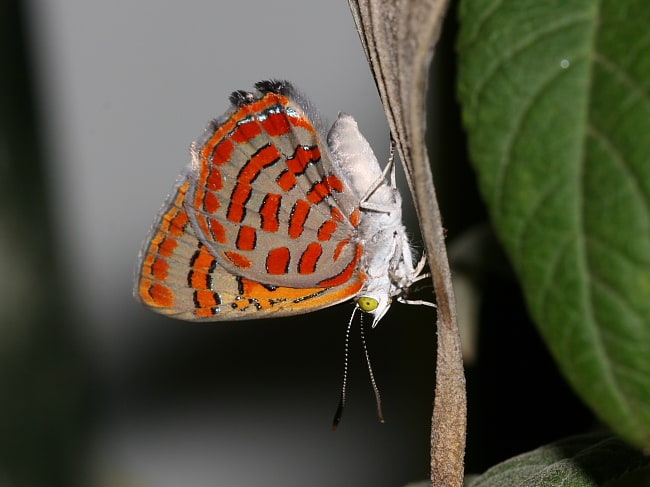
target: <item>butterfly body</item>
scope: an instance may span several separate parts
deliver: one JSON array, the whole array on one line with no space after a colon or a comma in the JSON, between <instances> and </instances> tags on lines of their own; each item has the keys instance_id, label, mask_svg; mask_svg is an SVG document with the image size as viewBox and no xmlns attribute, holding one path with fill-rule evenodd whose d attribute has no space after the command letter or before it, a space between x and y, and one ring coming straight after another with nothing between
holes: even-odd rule
<instances>
[{"instance_id":1,"label":"butterfly body","mask_svg":"<svg viewBox=\"0 0 650 487\"><path fill-rule=\"evenodd\" d=\"M369 145L350 116L342 113L327 135L314 108L286 81L258 82L256 93L236 92L231 95L232 108L208 126L203 136L191 146L192 163L182 172L173 191L164 204L141 251L134 293L137 299L155 311L180 319L195 321L237 320L301 314L355 298L362 309L373 314L375 325L388 309L393 297L398 296L418 277L402 222L401 197L393 182L389 185Z\"/></svg>"}]
</instances>

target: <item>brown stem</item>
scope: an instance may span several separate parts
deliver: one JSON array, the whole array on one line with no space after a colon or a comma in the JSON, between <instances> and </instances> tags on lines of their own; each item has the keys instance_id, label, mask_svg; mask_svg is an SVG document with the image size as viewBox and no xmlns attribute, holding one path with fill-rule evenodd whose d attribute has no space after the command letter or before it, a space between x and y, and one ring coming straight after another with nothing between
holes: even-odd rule
<instances>
[{"instance_id":1,"label":"brown stem","mask_svg":"<svg viewBox=\"0 0 650 487\"><path fill-rule=\"evenodd\" d=\"M432 274L438 309L437 331L438 339L436 384L431 436L431 482L434 487L462 487L466 426L466 393L459 332L456 319L455 302L445 244L444 233L425 142L427 81L434 47L438 39L448 0L349 0L351 10L383 104L390 128L400 156L406 168L407 178L415 203Z\"/></svg>"}]
</instances>

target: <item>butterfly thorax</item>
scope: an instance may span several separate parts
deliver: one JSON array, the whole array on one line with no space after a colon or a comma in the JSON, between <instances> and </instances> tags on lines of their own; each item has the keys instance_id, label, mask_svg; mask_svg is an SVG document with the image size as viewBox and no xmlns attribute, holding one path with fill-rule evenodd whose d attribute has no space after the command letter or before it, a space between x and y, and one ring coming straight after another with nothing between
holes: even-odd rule
<instances>
[{"instance_id":1,"label":"butterfly thorax","mask_svg":"<svg viewBox=\"0 0 650 487\"><path fill-rule=\"evenodd\" d=\"M363 288L358 292L358 297L372 298L377 301L377 307L367 312L373 315L373 327L384 316L391 304L393 297L401 294L403 290L409 286L413 273L412 259L408 239L402 223L401 200L398 193L387 185L379 189L391 190L392 195L384 211L378 211L368 210L364 211L359 229L360 238L364 249L364 255L362 264L366 277ZM358 304L363 308L362 303Z\"/></svg>"}]
</instances>

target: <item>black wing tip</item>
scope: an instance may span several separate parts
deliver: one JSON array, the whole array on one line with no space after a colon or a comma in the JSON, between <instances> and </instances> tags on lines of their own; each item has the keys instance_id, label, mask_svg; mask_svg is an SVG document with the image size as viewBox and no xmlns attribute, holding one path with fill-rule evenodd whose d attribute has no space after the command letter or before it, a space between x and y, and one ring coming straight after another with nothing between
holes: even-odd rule
<instances>
[{"instance_id":1,"label":"black wing tip","mask_svg":"<svg viewBox=\"0 0 650 487\"><path fill-rule=\"evenodd\" d=\"M232 92L229 98L230 102L235 106L240 107L252 103L255 99L254 94L243 90L237 90Z\"/></svg>"},{"instance_id":2,"label":"black wing tip","mask_svg":"<svg viewBox=\"0 0 650 487\"><path fill-rule=\"evenodd\" d=\"M265 95L269 93L273 93L285 96L291 96L295 91L293 85L287 80L270 79L259 81L254 85L259 93L254 93L243 90L237 90L231 93L229 99L232 104L237 107L240 107L251 104L260 98L259 94Z\"/></svg>"},{"instance_id":3,"label":"black wing tip","mask_svg":"<svg viewBox=\"0 0 650 487\"><path fill-rule=\"evenodd\" d=\"M263 80L255 83L255 88L259 91L264 94L270 93L274 93L282 95L286 95L292 93L294 89L293 85L289 81L285 80L271 79L269 80Z\"/></svg>"}]
</instances>

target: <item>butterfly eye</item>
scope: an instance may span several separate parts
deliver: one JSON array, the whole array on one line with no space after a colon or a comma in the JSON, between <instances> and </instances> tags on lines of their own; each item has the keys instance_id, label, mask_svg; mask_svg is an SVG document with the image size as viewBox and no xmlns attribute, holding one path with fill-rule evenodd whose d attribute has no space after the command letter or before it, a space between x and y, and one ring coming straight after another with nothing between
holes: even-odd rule
<instances>
[{"instance_id":1,"label":"butterfly eye","mask_svg":"<svg viewBox=\"0 0 650 487\"><path fill-rule=\"evenodd\" d=\"M357 303L360 309L366 312L371 312L377 309L379 303L377 299L367 296L362 296L357 299Z\"/></svg>"}]
</instances>

